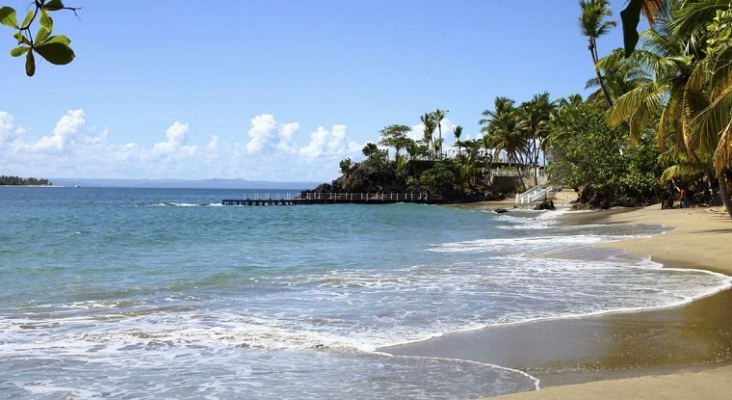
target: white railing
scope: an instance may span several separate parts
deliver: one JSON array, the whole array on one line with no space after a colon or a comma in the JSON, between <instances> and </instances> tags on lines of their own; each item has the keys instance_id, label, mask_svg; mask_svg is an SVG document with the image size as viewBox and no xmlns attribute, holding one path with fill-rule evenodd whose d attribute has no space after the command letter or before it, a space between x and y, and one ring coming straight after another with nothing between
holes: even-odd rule
<instances>
[{"instance_id":1,"label":"white railing","mask_svg":"<svg viewBox=\"0 0 732 400\"><path fill-rule=\"evenodd\" d=\"M369 201L412 202L428 202L430 199L427 193L322 193L324 192L313 193L307 192L304 197L300 196L295 197L295 200L307 200L330 201L343 201L347 202L358 201Z\"/></svg>"},{"instance_id":2,"label":"white railing","mask_svg":"<svg viewBox=\"0 0 732 400\"><path fill-rule=\"evenodd\" d=\"M553 190L553 186L546 186L540 184L525 192L520 194L516 194L516 203L520 204L529 203L539 200L543 200L547 198L548 193Z\"/></svg>"},{"instance_id":3,"label":"white railing","mask_svg":"<svg viewBox=\"0 0 732 400\"><path fill-rule=\"evenodd\" d=\"M545 176L545 172L543 168L538 169L538 174L536 168L529 168L527 169L523 168L518 171L514 168L503 167L505 168L498 168L493 171L493 176L513 176L517 177L520 176L526 178L532 178L537 176L541 178Z\"/></svg>"}]
</instances>

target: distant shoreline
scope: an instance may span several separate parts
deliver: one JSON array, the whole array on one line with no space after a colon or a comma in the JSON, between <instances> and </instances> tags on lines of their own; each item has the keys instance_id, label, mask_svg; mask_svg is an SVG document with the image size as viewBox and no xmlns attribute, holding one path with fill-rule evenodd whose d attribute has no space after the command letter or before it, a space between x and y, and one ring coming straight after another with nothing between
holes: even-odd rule
<instances>
[{"instance_id":1,"label":"distant shoreline","mask_svg":"<svg viewBox=\"0 0 732 400\"><path fill-rule=\"evenodd\" d=\"M49 185L0 185L0 187L61 187L63 186Z\"/></svg>"},{"instance_id":2,"label":"distant shoreline","mask_svg":"<svg viewBox=\"0 0 732 400\"><path fill-rule=\"evenodd\" d=\"M82 187L131 188L147 188L151 189L155 188L186 189L218 189L251 190L255 189L266 190L307 190L315 188L319 183L315 182L305 182L295 181L291 182L277 181L250 181L242 179L207 179L195 180L173 179L105 179L83 178L51 178L50 181L59 186L70 187L74 187L78 186Z\"/></svg>"}]
</instances>

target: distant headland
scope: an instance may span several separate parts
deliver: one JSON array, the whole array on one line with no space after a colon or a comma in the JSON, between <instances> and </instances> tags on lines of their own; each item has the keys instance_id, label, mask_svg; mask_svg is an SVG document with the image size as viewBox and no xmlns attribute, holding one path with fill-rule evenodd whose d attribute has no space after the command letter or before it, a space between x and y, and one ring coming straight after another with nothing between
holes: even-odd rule
<instances>
[{"instance_id":1,"label":"distant headland","mask_svg":"<svg viewBox=\"0 0 732 400\"><path fill-rule=\"evenodd\" d=\"M193 189L260 189L283 190L300 190L313 188L319 184L315 182L290 182L268 181L253 181L241 179L205 179L197 180L175 179L114 179L92 178L53 178L53 182L58 186L74 187L78 186L83 187L105 187L150 188Z\"/></svg>"},{"instance_id":2,"label":"distant headland","mask_svg":"<svg viewBox=\"0 0 732 400\"><path fill-rule=\"evenodd\" d=\"M32 177L28 178L22 178L18 176L12 176L0 175L0 186L54 186L48 179L41 178L41 179Z\"/></svg>"}]
</instances>

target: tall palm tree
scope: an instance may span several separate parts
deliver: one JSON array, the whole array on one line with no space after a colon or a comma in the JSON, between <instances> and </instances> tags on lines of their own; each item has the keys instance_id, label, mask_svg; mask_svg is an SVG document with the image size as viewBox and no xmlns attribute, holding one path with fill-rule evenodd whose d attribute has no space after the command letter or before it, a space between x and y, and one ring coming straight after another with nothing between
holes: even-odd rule
<instances>
[{"instance_id":1,"label":"tall palm tree","mask_svg":"<svg viewBox=\"0 0 732 400\"><path fill-rule=\"evenodd\" d=\"M691 139L704 154L711 154L714 172L717 176L720 194L730 217L732 217L732 201L727 190L726 173L732 165L732 42L729 37L732 32L732 11L727 4L727 8L717 9L714 18L704 25L707 45L705 51L706 57L698 63L688 85L689 90L701 91L709 96L709 105L694 117L691 128ZM693 20L699 18L688 14L708 14L708 8L696 8L687 8L679 12L680 17ZM718 1L707 0L708 5L720 5Z\"/></svg>"},{"instance_id":2,"label":"tall palm tree","mask_svg":"<svg viewBox=\"0 0 732 400\"><path fill-rule=\"evenodd\" d=\"M634 64L633 68L641 68L651 73L653 79L641 84L616 99L616 103L608 110L608 121L612 126L628 123L631 139L636 140L647 126L658 126L659 146L662 150L666 148L667 143L671 143L675 151L685 151L692 160L698 158L692 146L688 146L684 141L685 135L689 133L689 123L693 116L704 107L699 96L686 91L688 82L695 68L696 59L689 54L685 40L667 29L671 15L662 16L663 21L657 21L657 29L643 32L644 41L641 49L636 50L627 60L618 52L614 52L600 61L601 65L616 65L622 63Z\"/></svg>"},{"instance_id":3,"label":"tall palm tree","mask_svg":"<svg viewBox=\"0 0 732 400\"><path fill-rule=\"evenodd\" d=\"M484 125L480 131L484 133L483 140L486 150L492 149L495 158L498 158L499 153L503 151L507 154L509 167L514 162L524 190L527 189L522 177L520 167L523 161L522 156L525 152L528 142L520 127L517 109L514 106L515 102L508 98L498 96L494 102L494 111L486 110L482 113L486 118L480 120L479 124Z\"/></svg>"},{"instance_id":4,"label":"tall palm tree","mask_svg":"<svg viewBox=\"0 0 732 400\"><path fill-rule=\"evenodd\" d=\"M625 58L622 49L616 49L609 55L598 60L598 66L604 71L603 80L611 98L616 99L628 92L635 89L644 84L649 83L653 80L653 76L648 70L643 68L636 62L631 61ZM601 89L599 80L595 77L587 81L585 89L597 88L597 90L589 95L587 99L588 102L604 106L605 102L604 94Z\"/></svg>"},{"instance_id":5,"label":"tall palm tree","mask_svg":"<svg viewBox=\"0 0 732 400\"><path fill-rule=\"evenodd\" d=\"M680 174L706 172L710 182L716 177L725 206L732 218L732 203L726 190L725 172L729 166L729 145L727 133L732 119L732 50L723 47L716 53L704 49L704 43L709 43L710 10L720 11L729 9L729 3L716 0L703 0L691 1L679 0L670 3L664 11L658 14L654 28L643 33L644 42L641 49L634 51L627 62L635 62L653 74L653 81L641 85L618 98L615 104L608 112L609 123L614 124L629 121L631 137L635 138L648 127L656 127L660 148L670 147L671 154L678 162L664 172L664 178ZM615 62L616 55L612 54L604 62ZM729 37L729 31L724 37Z\"/></svg>"},{"instance_id":6,"label":"tall palm tree","mask_svg":"<svg viewBox=\"0 0 732 400\"><path fill-rule=\"evenodd\" d=\"M612 12L609 8L609 0L580 0L581 13L579 20L579 24L582 35L587 37L589 43L588 50L590 51L597 78L608 105L612 106L613 101L605 85L600 69L597 64L599 59L597 48L597 39L609 32L611 28L618 24L614 21L606 20L606 18L611 16Z\"/></svg>"},{"instance_id":7,"label":"tall palm tree","mask_svg":"<svg viewBox=\"0 0 732 400\"><path fill-rule=\"evenodd\" d=\"M437 157L436 156L436 152L433 146L434 142L433 135L435 128L434 114L426 113L420 117L421 121L424 126L423 137L422 141L427 145L429 150L431 150L433 154L433 158Z\"/></svg>"},{"instance_id":8,"label":"tall palm tree","mask_svg":"<svg viewBox=\"0 0 732 400\"><path fill-rule=\"evenodd\" d=\"M460 141L461 135L462 137L463 127L461 126L455 126L453 129L453 133L456 139L456 145L458 148L458 154L459 156L462 152L461 151L461 147L462 143Z\"/></svg>"},{"instance_id":9,"label":"tall palm tree","mask_svg":"<svg viewBox=\"0 0 732 400\"><path fill-rule=\"evenodd\" d=\"M541 144L541 149L545 155L550 153L551 155L553 144L565 140L566 137L575 135L580 129L589 103L585 102L580 94L574 94L564 98L560 99L556 101L557 107L553 109L550 115L549 128L550 132L546 138Z\"/></svg>"},{"instance_id":10,"label":"tall palm tree","mask_svg":"<svg viewBox=\"0 0 732 400\"><path fill-rule=\"evenodd\" d=\"M526 149L526 160L535 170L535 184L538 184L539 163L539 159L541 152L542 143L550 133L549 124L551 114L557 103L550 100L550 96L548 92L544 92L533 96L532 100L522 103L518 109L519 126L526 138L528 147Z\"/></svg>"},{"instance_id":11,"label":"tall palm tree","mask_svg":"<svg viewBox=\"0 0 732 400\"><path fill-rule=\"evenodd\" d=\"M441 157L442 153L442 146L441 148L442 139L441 124L446 115L450 110L446 110L436 109L432 114L432 118L436 125L439 133L440 147L436 151Z\"/></svg>"},{"instance_id":12,"label":"tall palm tree","mask_svg":"<svg viewBox=\"0 0 732 400\"><path fill-rule=\"evenodd\" d=\"M585 102L580 94L573 94L565 98L560 99L556 101L557 107L552 112L550 116L550 133L546 140L542 143L542 150L548 151L551 146L552 141L561 140L564 136L571 135L575 132L581 123L583 115L585 111Z\"/></svg>"}]
</instances>

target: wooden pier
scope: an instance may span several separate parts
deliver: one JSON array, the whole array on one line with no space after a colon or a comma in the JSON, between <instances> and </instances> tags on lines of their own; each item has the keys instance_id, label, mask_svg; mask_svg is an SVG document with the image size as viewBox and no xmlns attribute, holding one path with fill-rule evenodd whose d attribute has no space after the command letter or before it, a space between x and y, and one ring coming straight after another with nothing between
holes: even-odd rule
<instances>
[{"instance_id":1,"label":"wooden pier","mask_svg":"<svg viewBox=\"0 0 732 400\"><path fill-rule=\"evenodd\" d=\"M382 204L405 203L432 204L439 204L442 202L437 198L431 198L425 193L380 193L376 194L362 193L305 193L307 194L296 196L283 196L280 194L275 196L255 194L253 198L235 199L226 199L222 200L222 205L229 206L273 206L296 205L335 204Z\"/></svg>"}]
</instances>

